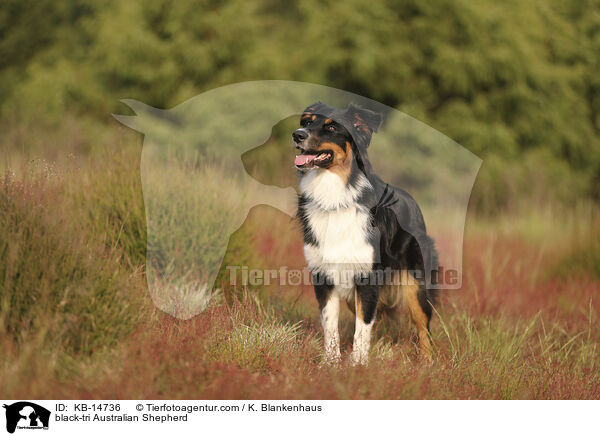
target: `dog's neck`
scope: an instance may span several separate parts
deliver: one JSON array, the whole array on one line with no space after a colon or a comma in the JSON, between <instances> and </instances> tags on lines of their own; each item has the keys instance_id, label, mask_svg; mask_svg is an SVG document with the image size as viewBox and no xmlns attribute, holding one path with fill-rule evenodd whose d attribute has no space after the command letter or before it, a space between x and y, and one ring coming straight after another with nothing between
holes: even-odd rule
<instances>
[{"instance_id":1,"label":"dog's neck","mask_svg":"<svg viewBox=\"0 0 600 436\"><path fill-rule=\"evenodd\" d=\"M339 175L326 169L316 168L302 174L300 182L300 191L307 199L323 210L336 210L355 206L358 199L363 191L372 189L372 185L362 172L345 183Z\"/></svg>"}]
</instances>

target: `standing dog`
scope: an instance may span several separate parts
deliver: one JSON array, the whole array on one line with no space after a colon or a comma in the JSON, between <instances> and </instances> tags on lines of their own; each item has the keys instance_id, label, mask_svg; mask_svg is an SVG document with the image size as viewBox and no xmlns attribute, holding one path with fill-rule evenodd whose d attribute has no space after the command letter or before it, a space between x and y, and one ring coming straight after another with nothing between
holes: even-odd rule
<instances>
[{"instance_id":1,"label":"standing dog","mask_svg":"<svg viewBox=\"0 0 600 436\"><path fill-rule=\"evenodd\" d=\"M427 235L423 216L415 200L406 192L387 184L374 174L367 155L367 150L372 134L378 130L382 121L381 114L350 104L345 110L339 110L319 102L306 108L300 119L301 127L292 133L293 143L300 153L294 160L300 176L300 191L297 216L303 228L305 257L313 278L315 292L320 308L327 362L340 362L340 341L338 327L340 300L345 300L356 317L352 359L356 364L367 364L371 332L377 311L397 315L401 307L406 308L417 328L421 352L426 358L431 359L431 347L429 327L436 292L428 288L432 274L437 268L437 256L432 239Z\"/></svg>"}]
</instances>

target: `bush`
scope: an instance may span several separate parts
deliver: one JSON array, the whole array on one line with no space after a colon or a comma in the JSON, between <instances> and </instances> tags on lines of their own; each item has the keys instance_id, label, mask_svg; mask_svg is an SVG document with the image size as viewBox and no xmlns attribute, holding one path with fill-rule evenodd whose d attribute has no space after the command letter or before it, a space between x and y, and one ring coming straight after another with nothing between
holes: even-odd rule
<instances>
[{"instance_id":1,"label":"bush","mask_svg":"<svg viewBox=\"0 0 600 436\"><path fill-rule=\"evenodd\" d=\"M251 3L235 0L214 4L192 0L177 2L163 0L150 6L142 2L108 2L73 1L59 7L47 0L36 2L35 9L27 2L10 0L0 15L0 119L59 126L66 116L90 118L104 124L110 112L123 110L118 100L130 97L160 108L171 107L205 90L244 80L285 79L319 83L351 91L396 107L438 129L485 160L490 159L515 169L530 151L545 151L549 165L565 164L560 173L576 181L577 196L587 196L600 181L600 140L599 17L589 11L598 10L598 0L566 4L560 0L498 4L490 0L477 3L445 0L432 6L414 0L365 3L361 0L324 5L313 0L283 10L266 0ZM502 204L504 180L491 169L484 189ZM530 180L551 175L538 166L524 175L516 191L529 187ZM303 29L301 43L298 38L298 28ZM9 128L22 128L11 122Z\"/></svg>"}]
</instances>

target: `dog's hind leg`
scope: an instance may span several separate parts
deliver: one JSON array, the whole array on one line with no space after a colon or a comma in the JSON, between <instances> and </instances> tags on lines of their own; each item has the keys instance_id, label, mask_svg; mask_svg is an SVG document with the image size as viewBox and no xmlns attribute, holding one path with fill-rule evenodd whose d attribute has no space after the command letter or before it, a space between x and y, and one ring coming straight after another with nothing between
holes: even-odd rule
<instances>
[{"instance_id":1,"label":"dog's hind leg","mask_svg":"<svg viewBox=\"0 0 600 436\"><path fill-rule=\"evenodd\" d=\"M432 359L432 347L429 330L429 323L432 314L432 310L424 290L415 282L411 281L411 283L403 284L402 289L405 303L410 313L412 319L417 329L419 339L419 343L422 356L430 362Z\"/></svg>"}]
</instances>

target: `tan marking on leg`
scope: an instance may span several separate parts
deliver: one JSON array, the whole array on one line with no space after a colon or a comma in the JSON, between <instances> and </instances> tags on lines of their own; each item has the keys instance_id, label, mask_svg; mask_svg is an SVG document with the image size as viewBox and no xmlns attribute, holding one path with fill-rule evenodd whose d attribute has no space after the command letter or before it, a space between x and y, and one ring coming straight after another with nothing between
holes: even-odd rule
<instances>
[{"instance_id":1,"label":"tan marking on leg","mask_svg":"<svg viewBox=\"0 0 600 436\"><path fill-rule=\"evenodd\" d=\"M354 291L355 299L355 314L357 319L363 320L364 316L362 308L362 303L358 295L358 291L356 290Z\"/></svg>"},{"instance_id":2,"label":"tan marking on leg","mask_svg":"<svg viewBox=\"0 0 600 436\"><path fill-rule=\"evenodd\" d=\"M411 284L402 285L404 300L409 311L412 319L417 328L419 339L420 349L423 357L430 361L432 360L432 347L427 326L428 322L427 316L422 309L419 303L418 298L419 286L416 282Z\"/></svg>"},{"instance_id":3,"label":"tan marking on leg","mask_svg":"<svg viewBox=\"0 0 600 436\"><path fill-rule=\"evenodd\" d=\"M386 282L384 286L382 286L379 295L379 302L378 309L381 308L386 311L400 308L403 300L403 296L400 278L400 271L393 271L391 276L389 278L391 282ZM384 279L388 281L388 276Z\"/></svg>"},{"instance_id":4,"label":"tan marking on leg","mask_svg":"<svg viewBox=\"0 0 600 436\"><path fill-rule=\"evenodd\" d=\"M356 298L352 298L350 299L345 299L348 308L354 315L356 314L355 299Z\"/></svg>"}]
</instances>

